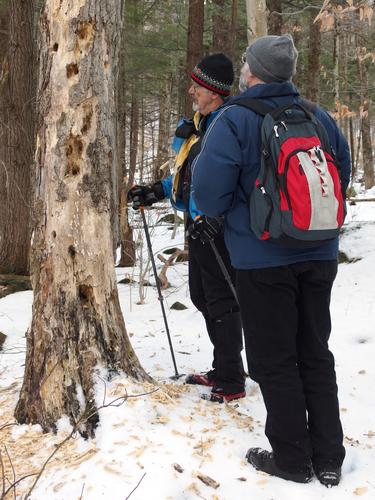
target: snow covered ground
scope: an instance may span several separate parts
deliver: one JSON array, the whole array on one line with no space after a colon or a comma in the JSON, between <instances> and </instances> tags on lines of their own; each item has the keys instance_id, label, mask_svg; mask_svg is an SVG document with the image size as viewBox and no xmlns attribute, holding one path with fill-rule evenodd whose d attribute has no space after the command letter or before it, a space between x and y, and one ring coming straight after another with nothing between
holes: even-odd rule
<instances>
[{"instance_id":1,"label":"snow covered ground","mask_svg":"<svg viewBox=\"0 0 375 500\"><path fill-rule=\"evenodd\" d=\"M251 468L243 458L249 446L269 447L264 432L265 410L257 384L247 379L247 398L227 405L215 405L201 399L200 394L209 390L183 385L183 377L176 382L169 379L174 372L155 286L147 287L145 304L138 304L138 284L119 285L119 294L127 328L133 345L144 367L154 378L160 388L157 392L128 399L122 406L103 408L100 412L101 423L94 440L85 441L79 436L69 440L59 449L48 465L31 495L31 499L101 499L164 500L200 499L309 500L322 499L339 500L353 498L375 499L375 363L374 321L375 316L375 204L363 202L350 207L341 248L353 262L340 264L332 299L333 328L331 346L336 358L341 412L347 453L343 468L343 479L337 488L327 490L315 478L310 484L300 485L268 476ZM31 320L32 292L20 292L0 300L0 328L8 337L0 356L0 450L7 477L13 482L12 462L16 480L39 470L47 458L70 431L69 423L62 418L57 435L43 434L38 426L3 425L14 422L12 415L22 381L25 350L25 332ZM187 263L181 263L169 268L167 275L172 286L163 293L179 371L186 374L194 370L204 371L210 368L211 349L201 317L189 300L187 286ZM125 394L136 395L152 391L154 387L135 383L119 375L104 387L104 383L98 379L98 401L107 403ZM155 255L167 247L182 246L182 229L172 241L171 230L162 225L152 234ZM27 478L17 485L16 498L22 498L31 486L34 478ZM134 273L132 269L116 269L119 280ZM188 306L186 310L169 310L176 300ZM217 482L206 485L202 480L206 476ZM137 269L132 277L138 280Z\"/></svg>"}]
</instances>

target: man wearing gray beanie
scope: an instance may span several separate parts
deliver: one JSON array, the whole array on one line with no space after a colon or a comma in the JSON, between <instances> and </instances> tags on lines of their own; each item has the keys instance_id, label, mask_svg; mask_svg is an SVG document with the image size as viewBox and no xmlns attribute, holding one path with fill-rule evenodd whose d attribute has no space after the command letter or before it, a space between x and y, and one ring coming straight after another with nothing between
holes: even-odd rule
<instances>
[{"instance_id":1,"label":"man wearing gray beanie","mask_svg":"<svg viewBox=\"0 0 375 500\"><path fill-rule=\"evenodd\" d=\"M289 80L293 77L296 71L296 65L298 53L294 45L293 40L289 35L278 36L273 35L261 37L246 49L246 60L252 74L264 82L268 83L273 82L281 82Z\"/></svg>"},{"instance_id":2,"label":"man wearing gray beanie","mask_svg":"<svg viewBox=\"0 0 375 500\"><path fill-rule=\"evenodd\" d=\"M266 218L263 232L257 235L250 223L257 219L256 205L248 203L259 193L272 205L271 196L264 188L265 178L259 177L260 167L268 161L269 170L280 168L267 148L270 135L274 138L271 147L276 148L278 138L288 134L288 113L294 113L296 131L299 116L316 118L327 133L326 151L335 153L336 162L341 168L341 188L345 193L350 177L350 156L347 142L330 115L319 107L302 99L291 80L296 71L297 51L290 35L261 37L249 46L244 55L240 78L241 95L232 98L220 112L206 134L202 149L193 166L193 196L199 210L212 217L225 216L224 236L233 267L237 270L236 286L243 326L249 375L260 387L267 411L265 432L273 451L251 448L246 451L246 459L254 468L280 478L306 484L315 476L323 485L330 487L339 484L345 454L338 402L334 358L327 345L331 330L330 296L337 269L338 237L321 241L308 248L282 246L268 240ZM275 180L274 198L289 216L292 212L286 187L288 171L287 166ZM275 109L279 120L268 137L261 138L262 119L266 113L265 123L274 123L270 114ZM306 192L298 191L298 205L307 211L314 206ZM302 135L290 136L295 151L303 151L304 130L297 129ZM290 174L297 186L304 174L300 163L295 162ZM325 196L324 189L318 189L319 197ZM290 157L286 154L286 165Z\"/></svg>"}]
</instances>

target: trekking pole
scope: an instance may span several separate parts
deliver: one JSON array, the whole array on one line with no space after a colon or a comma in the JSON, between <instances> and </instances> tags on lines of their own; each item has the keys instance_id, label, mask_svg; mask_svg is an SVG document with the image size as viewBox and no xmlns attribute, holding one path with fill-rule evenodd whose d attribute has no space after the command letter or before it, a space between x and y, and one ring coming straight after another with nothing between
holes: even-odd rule
<instances>
[{"instance_id":1,"label":"trekking pole","mask_svg":"<svg viewBox=\"0 0 375 500\"><path fill-rule=\"evenodd\" d=\"M226 267L220 254L213 240L211 239L210 238L209 242L214 253L217 261L226 281L228 281L227 282L238 305L239 305L239 303L236 291L231 279L231 278Z\"/></svg>"},{"instance_id":2,"label":"trekking pole","mask_svg":"<svg viewBox=\"0 0 375 500\"><path fill-rule=\"evenodd\" d=\"M159 299L161 306L166 331L175 372L175 375L171 379L177 379L181 376L178 372L175 357L171 339L166 315L164 305L159 279L157 273L156 266L153 254L150 236L143 207L140 207L140 210L142 218L145 234L149 253L152 265L154 276L155 277L158 294Z\"/></svg>"}]
</instances>

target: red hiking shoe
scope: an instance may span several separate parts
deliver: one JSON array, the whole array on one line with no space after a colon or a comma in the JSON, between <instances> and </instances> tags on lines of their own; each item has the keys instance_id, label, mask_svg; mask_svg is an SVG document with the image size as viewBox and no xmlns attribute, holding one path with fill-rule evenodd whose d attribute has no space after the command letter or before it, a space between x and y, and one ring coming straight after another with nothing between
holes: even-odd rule
<instances>
[{"instance_id":1,"label":"red hiking shoe","mask_svg":"<svg viewBox=\"0 0 375 500\"><path fill-rule=\"evenodd\" d=\"M203 394L201 397L206 400L211 402L218 403L231 402L231 401L243 398L247 395L245 391L241 391L236 393L225 393L222 388L214 387L211 392L210 394Z\"/></svg>"},{"instance_id":2,"label":"red hiking shoe","mask_svg":"<svg viewBox=\"0 0 375 500\"><path fill-rule=\"evenodd\" d=\"M209 387L213 387L214 383L213 379L209 376L210 372L206 373L208 374L191 374L187 375L185 379L185 383L193 385L200 385Z\"/></svg>"}]
</instances>

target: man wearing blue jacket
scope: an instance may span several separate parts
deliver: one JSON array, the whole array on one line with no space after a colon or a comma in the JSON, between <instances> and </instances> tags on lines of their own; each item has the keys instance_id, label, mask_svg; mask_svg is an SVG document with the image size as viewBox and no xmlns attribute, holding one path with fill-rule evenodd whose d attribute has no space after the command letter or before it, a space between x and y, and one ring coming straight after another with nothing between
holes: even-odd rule
<instances>
[{"instance_id":1,"label":"man wearing blue jacket","mask_svg":"<svg viewBox=\"0 0 375 500\"><path fill-rule=\"evenodd\" d=\"M307 249L286 248L257 238L250 228L249 200L261 163L261 140L260 133L263 117L235 103L246 97L256 99L272 107L301 102L298 91L290 80L295 72L297 53L290 35L260 37L247 49L240 80L241 95L233 98L219 112L206 133L200 153L193 164L192 191L198 208L210 217L225 216L225 240L233 266L237 269L237 287L244 331L246 352L250 376L259 383L267 411L265 431L273 452L251 447L246 454L247 461L257 469L282 478L298 482L310 482L314 472L322 484L330 487L338 484L341 476L341 467L345 454L342 429L340 421L334 358L328 347L331 325L329 305L331 290L337 271L338 239ZM344 193L349 182L350 160L348 144L331 117L316 105L312 111L324 126L341 171L342 188Z\"/></svg>"},{"instance_id":2,"label":"man wearing blue jacket","mask_svg":"<svg viewBox=\"0 0 375 500\"><path fill-rule=\"evenodd\" d=\"M172 205L179 210L186 212L186 228L188 236L189 260L189 287L191 300L204 317L209 337L214 347L212 369L204 374L195 373L186 376L186 383L204 385L212 388L208 399L213 402L228 402L245 396L243 367L241 353L243 347L242 338L242 328L238 304L223 274L209 241L213 241L229 273L234 277L228 253L224 241L221 219L205 217L197 208L191 194L191 168L192 162L200 150L201 142L207 128L217 114L218 109L229 95L234 76L232 62L222 53L206 56L194 68L191 75L192 82L189 91L193 101L194 119L183 121L177 129L174 143L180 142L175 164L174 174L150 186L135 186L128 192L134 208L150 205L165 198L170 198Z\"/></svg>"}]
</instances>

